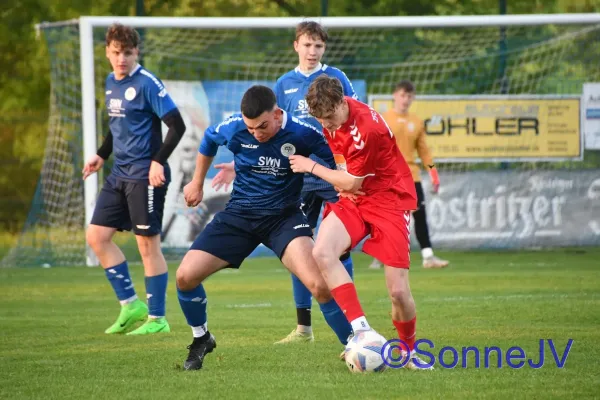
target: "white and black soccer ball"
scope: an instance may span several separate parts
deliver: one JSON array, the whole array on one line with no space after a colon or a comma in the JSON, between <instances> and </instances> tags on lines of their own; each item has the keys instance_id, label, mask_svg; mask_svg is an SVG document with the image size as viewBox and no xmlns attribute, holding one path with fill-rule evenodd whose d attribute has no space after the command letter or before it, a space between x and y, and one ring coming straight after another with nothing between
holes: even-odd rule
<instances>
[{"instance_id":1,"label":"white and black soccer ball","mask_svg":"<svg viewBox=\"0 0 600 400\"><path fill-rule=\"evenodd\" d=\"M359 331L350 339L345 348L345 358L346 364L350 371L356 373L360 373L383 372L387 366L382 356L382 349L387 341L383 336L372 330L367 331Z\"/></svg>"}]
</instances>

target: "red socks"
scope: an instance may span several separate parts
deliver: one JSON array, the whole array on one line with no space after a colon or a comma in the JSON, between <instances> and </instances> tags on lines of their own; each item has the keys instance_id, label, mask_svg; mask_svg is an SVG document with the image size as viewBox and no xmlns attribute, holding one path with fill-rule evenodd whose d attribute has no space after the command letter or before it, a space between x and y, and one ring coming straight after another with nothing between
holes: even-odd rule
<instances>
[{"instance_id":1,"label":"red socks","mask_svg":"<svg viewBox=\"0 0 600 400\"><path fill-rule=\"evenodd\" d=\"M346 283L331 290L332 295L336 302L340 306L348 321L350 322L365 315L360 304L355 286L353 283Z\"/></svg>"},{"instance_id":2,"label":"red socks","mask_svg":"<svg viewBox=\"0 0 600 400\"><path fill-rule=\"evenodd\" d=\"M409 346L408 350L413 351L416 337L416 315L414 318L408 321L392 321L398 333L399 339L405 342Z\"/></svg>"}]
</instances>

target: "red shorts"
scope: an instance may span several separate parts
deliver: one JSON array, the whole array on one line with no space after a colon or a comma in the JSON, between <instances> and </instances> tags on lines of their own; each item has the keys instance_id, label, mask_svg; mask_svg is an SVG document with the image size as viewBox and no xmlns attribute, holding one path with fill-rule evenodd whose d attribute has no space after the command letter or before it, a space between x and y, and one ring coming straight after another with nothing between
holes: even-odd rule
<instances>
[{"instance_id":1,"label":"red shorts","mask_svg":"<svg viewBox=\"0 0 600 400\"><path fill-rule=\"evenodd\" d=\"M368 234L372 235L363 245L363 252L372 256L384 264L392 267L410 269L410 211L382 209L370 204L357 204L347 198L341 198L337 203L326 203L323 215L323 219L332 211L341 220L350 236L351 240L351 249L357 246Z\"/></svg>"}]
</instances>

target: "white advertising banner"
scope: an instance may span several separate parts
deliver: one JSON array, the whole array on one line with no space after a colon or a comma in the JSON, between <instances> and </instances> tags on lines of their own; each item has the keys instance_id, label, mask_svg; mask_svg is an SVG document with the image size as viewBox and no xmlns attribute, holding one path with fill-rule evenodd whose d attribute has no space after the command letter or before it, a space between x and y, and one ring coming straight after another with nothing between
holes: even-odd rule
<instances>
[{"instance_id":1,"label":"white advertising banner","mask_svg":"<svg viewBox=\"0 0 600 400\"><path fill-rule=\"evenodd\" d=\"M488 171L441 174L443 179L439 195L426 194L426 206L431 238L434 247L451 249L518 248L575 246L600 246L600 169L590 170L528 171ZM410 243L417 246L416 236Z\"/></svg>"},{"instance_id":2,"label":"white advertising banner","mask_svg":"<svg viewBox=\"0 0 600 400\"><path fill-rule=\"evenodd\" d=\"M584 133L584 141L586 149L595 150L600 150L600 83L585 83L583 89L583 94L581 110L581 116Z\"/></svg>"}]
</instances>

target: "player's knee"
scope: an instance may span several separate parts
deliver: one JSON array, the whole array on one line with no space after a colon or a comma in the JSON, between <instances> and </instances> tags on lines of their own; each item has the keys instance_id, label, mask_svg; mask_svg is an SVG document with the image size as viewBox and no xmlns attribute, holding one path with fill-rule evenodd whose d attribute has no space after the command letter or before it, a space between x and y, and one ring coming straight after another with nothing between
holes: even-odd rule
<instances>
[{"instance_id":1,"label":"player's knee","mask_svg":"<svg viewBox=\"0 0 600 400\"><path fill-rule=\"evenodd\" d=\"M389 290L389 294L392 302L395 304L403 306L414 302L409 286L402 282L398 282L398 283L391 286Z\"/></svg>"},{"instance_id":2,"label":"player's knee","mask_svg":"<svg viewBox=\"0 0 600 400\"><path fill-rule=\"evenodd\" d=\"M155 240L155 237L139 236L137 238L138 248L140 255L142 259L146 259L151 257L160 251L160 242Z\"/></svg>"},{"instance_id":3,"label":"player's knee","mask_svg":"<svg viewBox=\"0 0 600 400\"><path fill-rule=\"evenodd\" d=\"M327 246L322 245L318 243L313 247L312 254L320 269L322 269L327 266L336 261L339 257L335 255L333 251Z\"/></svg>"},{"instance_id":4,"label":"player's knee","mask_svg":"<svg viewBox=\"0 0 600 400\"><path fill-rule=\"evenodd\" d=\"M194 281L196 281L192 275L192 274L188 272L185 268L178 268L176 272L176 284L178 289L184 291L189 291L194 289L198 284Z\"/></svg>"},{"instance_id":5,"label":"player's knee","mask_svg":"<svg viewBox=\"0 0 600 400\"><path fill-rule=\"evenodd\" d=\"M320 303L325 303L332 299L331 293L324 280L320 280L315 282L311 285L310 290L312 294L316 301Z\"/></svg>"},{"instance_id":6,"label":"player's knee","mask_svg":"<svg viewBox=\"0 0 600 400\"><path fill-rule=\"evenodd\" d=\"M86 232L86 241L91 248L95 251L99 249L104 245L110 241L110 237L103 234L102 230L94 225L90 225Z\"/></svg>"}]
</instances>

